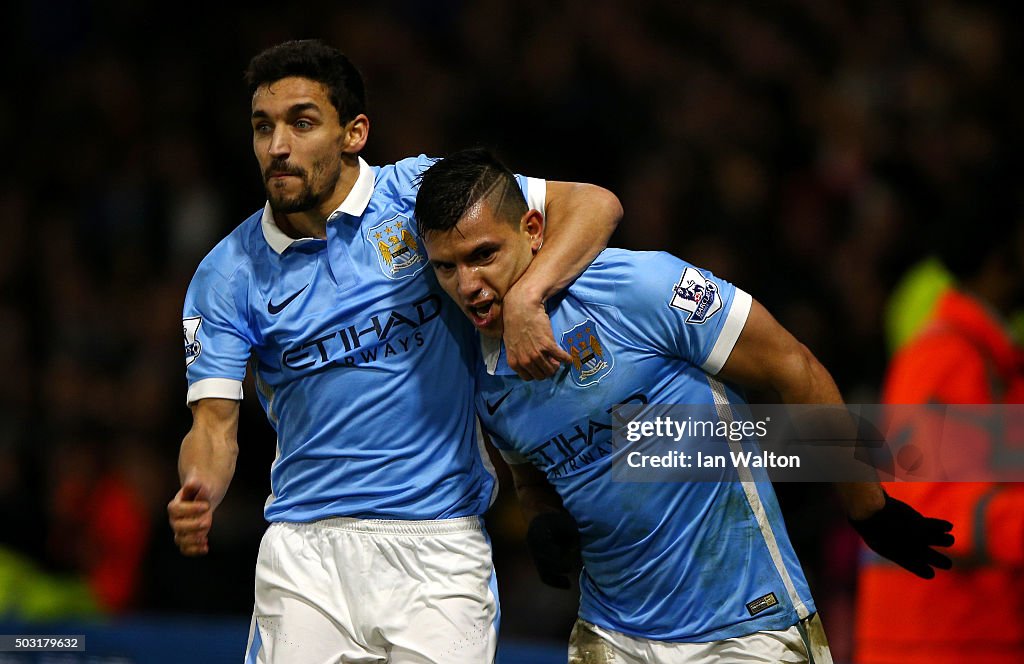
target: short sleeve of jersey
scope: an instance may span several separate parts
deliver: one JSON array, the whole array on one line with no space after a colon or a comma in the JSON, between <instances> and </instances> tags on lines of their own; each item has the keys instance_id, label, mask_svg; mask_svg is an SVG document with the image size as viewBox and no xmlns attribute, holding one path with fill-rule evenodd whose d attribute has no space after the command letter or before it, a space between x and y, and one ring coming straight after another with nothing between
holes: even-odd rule
<instances>
[{"instance_id":1,"label":"short sleeve of jersey","mask_svg":"<svg viewBox=\"0 0 1024 664\"><path fill-rule=\"evenodd\" d=\"M415 194L418 190L421 178L424 172L440 159L422 154L417 156L405 158L394 163L394 173L396 181L402 184L403 189L405 189L415 197Z\"/></svg>"},{"instance_id":2,"label":"short sleeve of jersey","mask_svg":"<svg viewBox=\"0 0 1024 664\"><path fill-rule=\"evenodd\" d=\"M615 285L616 305L620 312L620 323L632 331L636 338L662 354L684 358L713 376L719 372L730 355L749 314L752 301L751 296L730 283L669 254L660 252L637 252L622 255L610 261Z\"/></svg>"},{"instance_id":3,"label":"short sleeve of jersey","mask_svg":"<svg viewBox=\"0 0 1024 664\"><path fill-rule=\"evenodd\" d=\"M546 198L546 180L517 175L516 178L525 197L528 209L534 209L540 211L542 215L546 218L546 212L545 208Z\"/></svg>"},{"instance_id":4,"label":"short sleeve of jersey","mask_svg":"<svg viewBox=\"0 0 1024 664\"><path fill-rule=\"evenodd\" d=\"M204 398L242 399L242 383L252 344L245 331L245 318L238 310L230 281L204 261L193 278L186 295L183 315L186 373L189 386L187 400L189 404Z\"/></svg>"}]
</instances>

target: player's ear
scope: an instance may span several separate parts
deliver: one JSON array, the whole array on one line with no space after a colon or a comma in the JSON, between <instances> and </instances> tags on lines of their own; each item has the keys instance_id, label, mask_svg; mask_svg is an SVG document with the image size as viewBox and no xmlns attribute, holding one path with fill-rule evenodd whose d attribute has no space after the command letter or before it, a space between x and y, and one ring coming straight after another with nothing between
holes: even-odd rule
<instances>
[{"instance_id":1,"label":"player's ear","mask_svg":"<svg viewBox=\"0 0 1024 664\"><path fill-rule=\"evenodd\" d=\"M364 114L359 114L343 126L343 137L342 152L346 154L357 154L362 151L368 138L369 128L369 118Z\"/></svg>"},{"instance_id":2,"label":"player's ear","mask_svg":"<svg viewBox=\"0 0 1024 664\"><path fill-rule=\"evenodd\" d=\"M531 244L531 250L535 253L540 249L543 243L544 225L544 221L542 213L534 209L530 209L524 214L520 221L520 226L522 230L530 236Z\"/></svg>"}]
</instances>

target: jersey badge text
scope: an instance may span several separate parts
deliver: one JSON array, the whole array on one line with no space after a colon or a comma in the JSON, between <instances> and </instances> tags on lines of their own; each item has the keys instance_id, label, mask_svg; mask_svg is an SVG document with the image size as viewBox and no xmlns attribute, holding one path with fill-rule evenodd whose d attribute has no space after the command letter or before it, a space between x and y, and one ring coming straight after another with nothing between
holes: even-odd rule
<instances>
[{"instance_id":1,"label":"jersey badge text","mask_svg":"<svg viewBox=\"0 0 1024 664\"><path fill-rule=\"evenodd\" d=\"M718 285L707 279L696 269L692 267L687 267L682 274L679 281L673 288L673 294L669 306L689 313L686 323L703 324L723 307Z\"/></svg>"}]
</instances>

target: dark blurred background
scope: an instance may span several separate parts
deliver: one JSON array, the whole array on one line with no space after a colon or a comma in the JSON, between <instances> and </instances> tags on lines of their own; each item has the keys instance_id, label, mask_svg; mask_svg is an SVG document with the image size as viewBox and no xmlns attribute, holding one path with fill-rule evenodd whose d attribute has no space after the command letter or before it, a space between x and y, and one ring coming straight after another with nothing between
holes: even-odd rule
<instances>
[{"instance_id":1,"label":"dark blurred background","mask_svg":"<svg viewBox=\"0 0 1024 664\"><path fill-rule=\"evenodd\" d=\"M627 215L613 243L633 249L666 249L740 285L768 306L831 369L848 402L875 402L887 358L883 322L885 302L906 269L928 254L930 237L955 225L965 238L985 232L987 201L1021 187L1016 161L1022 139L1021 29L1010 2L778 0L774 2L637 0L399 1L267 4L78 2L67 0L8 6L1 31L0 144L8 150L0 185L0 500L0 614L36 618L86 614L247 615L275 438L254 398L243 402L238 471L228 498L218 512L209 558L186 561L174 548L163 507L177 489L176 449L188 427L179 317L187 282L206 251L265 200L251 147L243 69L252 54L287 38L321 37L345 51L362 70L369 90L370 140L364 156L372 165L479 144L493 147L518 172L545 178L596 182L619 194ZM839 662L848 654L856 543L825 487L788 485L778 488ZM536 581L521 544L523 526L507 492L490 517L502 594L504 635L564 641L575 612L575 595L546 589Z\"/></svg>"}]
</instances>

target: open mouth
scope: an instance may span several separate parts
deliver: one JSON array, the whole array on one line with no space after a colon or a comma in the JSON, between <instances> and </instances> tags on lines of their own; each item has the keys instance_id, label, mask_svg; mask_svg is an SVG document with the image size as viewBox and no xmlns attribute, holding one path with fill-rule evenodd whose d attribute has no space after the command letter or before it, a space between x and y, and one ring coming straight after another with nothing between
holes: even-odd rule
<instances>
[{"instance_id":1,"label":"open mouth","mask_svg":"<svg viewBox=\"0 0 1024 664\"><path fill-rule=\"evenodd\" d=\"M467 305L466 309L470 314L472 322L479 327L484 327L490 324L494 318L493 314L495 310L493 300L473 305Z\"/></svg>"}]
</instances>

